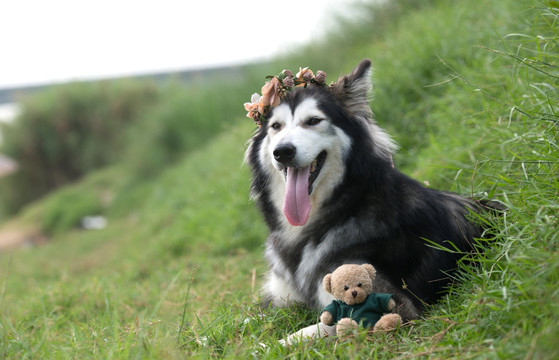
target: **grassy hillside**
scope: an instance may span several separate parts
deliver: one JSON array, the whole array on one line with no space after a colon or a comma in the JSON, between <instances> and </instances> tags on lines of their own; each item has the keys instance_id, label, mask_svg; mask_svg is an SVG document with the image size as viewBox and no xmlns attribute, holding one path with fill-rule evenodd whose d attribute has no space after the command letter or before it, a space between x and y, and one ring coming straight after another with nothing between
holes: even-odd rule
<instances>
[{"instance_id":1,"label":"grassy hillside","mask_svg":"<svg viewBox=\"0 0 559 360\"><path fill-rule=\"evenodd\" d=\"M362 333L350 340L334 343L321 341L285 349L275 341L315 320L318 314L303 308L263 311L256 307L258 287L266 268L262 255L266 229L254 205L248 201L249 175L242 162L245 143L254 126L245 118L241 102L228 97L223 108L208 110L206 100L214 94L210 85L198 94L177 92L167 104L154 105L129 133L132 138L146 135L153 147L166 146L152 160L146 148L130 146L123 154L125 161L118 161L28 206L3 227L35 226L50 236L47 244L0 253L0 358L270 358L524 358L550 359L558 357L559 313L557 286L559 275L557 212L559 205L559 148L557 144L557 64L558 14L555 2L470 1L466 2L432 1L420 3L402 0L380 9L364 4L358 24L341 21L343 30L280 59L270 67L258 69L260 81L247 72L246 95L216 84L215 94L234 92L239 98L258 90L266 74L302 65L325 70L331 79L351 69L362 57L372 58L375 69L375 99L372 104L380 125L390 130L402 147L396 163L403 171L433 187L499 199L510 207L486 252L477 256L478 268L464 266L451 293L427 312L425 318L391 333L372 336ZM82 216L100 212L109 219L106 229L85 232L75 226ZM195 130L208 116L211 126ZM194 121L183 124L176 123L182 116ZM153 164L145 170L140 159ZM192 109L181 106L189 98ZM200 130L203 137L191 139Z\"/></svg>"}]
</instances>

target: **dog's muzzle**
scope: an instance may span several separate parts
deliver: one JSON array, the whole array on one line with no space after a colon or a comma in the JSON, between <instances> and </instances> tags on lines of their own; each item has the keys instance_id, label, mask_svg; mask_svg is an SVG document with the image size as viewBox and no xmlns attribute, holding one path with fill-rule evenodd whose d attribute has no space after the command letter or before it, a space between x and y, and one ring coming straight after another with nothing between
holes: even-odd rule
<instances>
[{"instance_id":1,"label":"dog's muzzle","mask_svg":"<svg viewBox=\"0 0 559 360\"><path fill-rule=\"evenodd\" d=\"M285 167L283 170L286 180L286 189L283 210L285 215L290 223L295 226L300 226L306 224L310 211L311 206L310 201L310 195L313 190L313 184L320 172L325 161L327 155L326 151L322 151L312 163L302 167L294 161L297 151L295 146L291 144L284 144L278 146L273 152L274 159L279 163Z\"/></svg>"}]
</instances>

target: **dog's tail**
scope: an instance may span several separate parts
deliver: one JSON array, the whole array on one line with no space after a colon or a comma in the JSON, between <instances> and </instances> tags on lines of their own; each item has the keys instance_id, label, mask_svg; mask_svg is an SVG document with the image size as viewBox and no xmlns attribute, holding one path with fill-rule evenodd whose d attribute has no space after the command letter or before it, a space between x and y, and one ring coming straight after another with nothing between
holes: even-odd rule
<instances>
[{"instance_id":1,"label":"dog's tail","mask_svg":"<svg viewBox=\"0 0 559 360\"><path fill-rule=\"evenodd\" d=\"M486 213L497 216L500 216L507 211L507 207L502 203L496 200L482 199L473 199L474 204L477 206L479 211L483 213Z\"/></svg>"},{"instance_id":2,"label":"dog's tail","mask_svg":"<svg viewBox=\"0 0 559 360\"><path fill-rule=\"evenodd\" d=\"M472 199L477 209L477 215L475 215L476 221L481 228L482 232L480 239L484 239L490 243L491 243L503 234L498 230L502 228L501 224L506 215L508 209L503 203L496 200L484 199Z\"/></svg>"}]
</instances>

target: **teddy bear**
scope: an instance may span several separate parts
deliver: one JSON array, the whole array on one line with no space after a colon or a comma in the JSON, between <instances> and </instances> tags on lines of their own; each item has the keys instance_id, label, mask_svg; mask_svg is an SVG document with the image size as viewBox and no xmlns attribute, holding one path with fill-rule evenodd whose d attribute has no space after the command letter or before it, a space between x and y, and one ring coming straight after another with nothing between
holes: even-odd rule
<instances>
[{"instance_id":1,"label":"teddy bear","mask_svg":"<svg viewBox=\"0 0 559 360\"><path fill-rule=\"evenodd\" d=\"M386 313L393 310L396 304L391 294L374 293L373 282L376 276L376 271L371 264L355 265L351 264L338 267L333 273L325 275L323 279L324 289L335 297L334 301L325 307L320 317L320 322L302 329L279 341L282 345L287 346L306 340L321 338L333 338L337 336L344 335L356 327L361 323L368 328L372 327L372 331L389 331L395 329L402 321L400 315L395 313Z\"/></svg>"},{"instance_id":2,"label":"teddy bear","mask_svg":"<svg viewBox=\"0 0 559 360\"><path fill-rule=\"evenodd\" d=\"M394 330L401 322L400 314L390 313L395 308L395 302L391 294L375 293L373 287L373 282L376 276L376 270L371 264L355 265L350 263L337 268L333 273L325 275L323 282L324 289L335 297L334 301L325 307L320 317L321 324L329 325L336 324L336 333L340 334L356 327L361 323L365 328L371 328L375 331L384 330Z\"/></svg>"}]
</instances>

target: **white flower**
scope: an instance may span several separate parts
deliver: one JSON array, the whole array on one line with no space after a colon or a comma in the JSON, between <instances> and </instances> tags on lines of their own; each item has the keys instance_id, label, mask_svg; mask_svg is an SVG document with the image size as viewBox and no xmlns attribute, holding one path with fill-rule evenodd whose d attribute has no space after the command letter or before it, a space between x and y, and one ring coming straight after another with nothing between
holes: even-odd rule
<instances>
[{"instance_id":1,"label":"white flower","mask_svg":"<svg viewBox=\"0 0 559 360\"><path fill-rule=\"evenodd\" d=\"M254 93L251 97L251 103L254 104L256 103L257 105L259 102L261 97L262 96L257 93Z\"/></svg>"}]
</instances>

